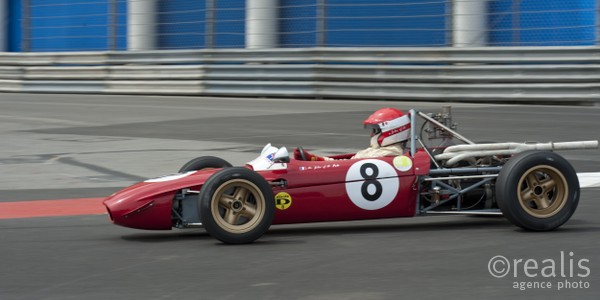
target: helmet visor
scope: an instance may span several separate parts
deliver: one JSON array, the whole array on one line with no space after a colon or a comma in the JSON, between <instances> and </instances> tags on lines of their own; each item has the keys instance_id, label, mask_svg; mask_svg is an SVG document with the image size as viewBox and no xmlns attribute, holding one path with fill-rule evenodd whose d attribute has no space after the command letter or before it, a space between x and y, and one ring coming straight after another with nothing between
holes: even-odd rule
<instances>
[{"instance_id":1,"label":"helmet visor","mask_svg":"<svg viewBox=\"0 0 600 300\"><path fill-rule=\"evenodd\" d=\"M371 130L371 136L373 136L381 133L382 132L381 128L377 125L371 124L365 124L365 126L364 127Z\"/></svg>"}]
</instances>

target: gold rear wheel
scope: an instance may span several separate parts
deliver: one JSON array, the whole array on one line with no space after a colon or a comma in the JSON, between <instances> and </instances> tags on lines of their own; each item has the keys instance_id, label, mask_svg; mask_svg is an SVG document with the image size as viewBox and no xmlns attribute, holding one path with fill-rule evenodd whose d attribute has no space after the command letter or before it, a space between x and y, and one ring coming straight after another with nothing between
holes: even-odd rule
<instances>
[{"instance_id":1,"label":"gold rear wheel","mask_svg":"<svg viewBox=\"0 0 600 300\"><path fill-rule=\"evenodd\" d=\"M561 210L567 201L568 195L568 186L567 181L563 174L555 168L547 165L535 166L524 172L519 181L519 192L518 194L519 202L524 210L533 217L540 218L547 218L553 216Z\"/></svg>"},{"instance_id":2,"label":"gold rear wheel","mask_svg":"<svg viewBox=\"0 0 600 300\"><path fill-rule=\"evenodd\" d=\"M580 192L577 174L568 161L556 153L547 151L526 151L512 157L503 167L496 180L496 200L504 216L513 224L528 230L539 231L548 231L559 227L570 219L578 205Z\"/></svg>"}]
</instances>

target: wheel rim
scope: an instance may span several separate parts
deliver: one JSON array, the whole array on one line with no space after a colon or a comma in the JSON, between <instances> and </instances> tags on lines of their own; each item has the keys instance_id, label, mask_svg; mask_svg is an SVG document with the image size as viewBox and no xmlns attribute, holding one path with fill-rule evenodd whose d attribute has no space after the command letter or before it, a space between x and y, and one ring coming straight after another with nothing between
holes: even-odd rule
<instances>
[{"instance_id":1,"label":"wheel rim","mask_svg":"<svg viewBox=\"0 0 600 300\"><path fill-rule=\"evenodd\" d=\"M553 167L546 165L542 165L533 167L526 171L520 179L519 184L518 198L522 208L530 215L537 218L547 218L553 216L561 210L567 202L568 194L568 187L566 179L560 171Z\"/></svg>"},{"instance_id":2,"label":"wheel rim","mask_svg":"<svg viewBox=\"0 0 600 300\"><path fill-rule=\"evenodd\" d=\"M211 210L213 218L220 227L228 232L236 234L248 232L254 228L259 224L265 213L265 199L257 186L249 181L241 179L236 179L227 182L219 187L213 195L211 203Z\"/></svg>"}]
</instances>

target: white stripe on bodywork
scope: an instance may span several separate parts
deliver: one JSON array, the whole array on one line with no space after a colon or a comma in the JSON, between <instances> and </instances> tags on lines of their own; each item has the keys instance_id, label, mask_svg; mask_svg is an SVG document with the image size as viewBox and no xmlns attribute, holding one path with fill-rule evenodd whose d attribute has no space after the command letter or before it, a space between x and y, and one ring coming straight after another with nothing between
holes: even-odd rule
<instances>
[{"instance_id":1,"label":"white stripe on bodywork","mask_svg":"<svg viewBox=\"0 0 600 300\"><path fill-rule=\"evenodd\" d=\"M600 187L600 172L586 172L584 173L577 173L580 185L580 188L589 188Z\"/></svg>"}]
</instances>

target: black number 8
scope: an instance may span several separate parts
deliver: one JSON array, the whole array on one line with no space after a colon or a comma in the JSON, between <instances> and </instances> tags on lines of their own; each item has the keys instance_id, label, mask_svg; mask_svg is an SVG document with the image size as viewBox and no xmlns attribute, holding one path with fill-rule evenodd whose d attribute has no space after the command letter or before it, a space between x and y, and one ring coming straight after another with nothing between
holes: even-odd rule
<instances>
[{"instance_id":1,"label":"black number 8","mask_svg":"<svg viewBox=\"0 0 600 300\"><path fill-rule=\"evenodd\" d=\"M366 163L360 167L360 174L365 180L361 187L361 193L364 198L369 201L376 201L381 195L383 191L383 188L381 184L377 179L379 171L376 165L371 163ZM371 184L375 186L375 192L372 194L369 193L368 188ZM367 175L367 169L371 169L372 171L371 175Z\"/></svg>"}]
</instances>

